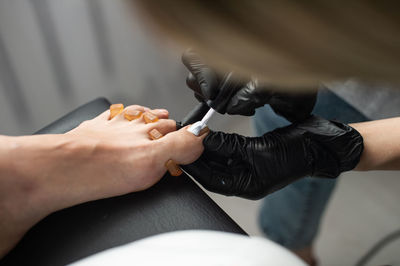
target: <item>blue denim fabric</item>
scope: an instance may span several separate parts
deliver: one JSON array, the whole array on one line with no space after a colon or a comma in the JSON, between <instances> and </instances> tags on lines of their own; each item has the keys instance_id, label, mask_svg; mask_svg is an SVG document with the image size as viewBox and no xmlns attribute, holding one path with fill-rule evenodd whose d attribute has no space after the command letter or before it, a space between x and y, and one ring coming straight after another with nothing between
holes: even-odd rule
<instances>
[{"instance_id":1,"label":"blue denim fabric","mask_svg":"<svg viewBox=\"0 0 400 266\"><path fill-rule=\"evenodd\" d=\"M290 249L300 249L311 245L318 231L320 220L326 206L336 183L336 179L330 179L306 177L264 198L259 217L259 224L264 233L272 240ZM348 123L366 121L367 118L342 99L327 89L321 89L318 94L317 102L315 107L313 113L327 119L340 121L344 123ZM289 125L289 122L283 118L276 115L268 105L257 110L253 121L257 135L261 135L278 127Z\"/></svg>"}]
</instances>

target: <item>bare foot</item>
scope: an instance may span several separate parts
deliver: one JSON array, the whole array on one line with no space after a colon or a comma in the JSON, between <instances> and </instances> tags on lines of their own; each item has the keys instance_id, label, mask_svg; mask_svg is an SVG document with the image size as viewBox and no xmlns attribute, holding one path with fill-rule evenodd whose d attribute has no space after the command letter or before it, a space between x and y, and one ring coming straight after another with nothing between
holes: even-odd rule
<instances>
[{"instance_id":1,"label":"bare foot","mask_svg":"<svg viewBox=\"0 0 400 266\"><path fill-rule=\"evenodd\" d=\"M84 202L110 197L147 189L159 181L167 170L165 164L169 159L179 164L190 164L202 154L204 148L202 142L205 136L196 137L184 128L177 131L175 121L168 119L168 111L160 109L152 110L142 106L133 105L121 110L114 108L115 114L108 110L93 119L85 121L76 128L65 134L42 135L18 137L0 136L0 259L17 243L30 227L52 212ZM165 136L155 140L149 137L149 132L155 129ZM150 114L155 121L146 121Z\"/></svg>"}]
</instances>

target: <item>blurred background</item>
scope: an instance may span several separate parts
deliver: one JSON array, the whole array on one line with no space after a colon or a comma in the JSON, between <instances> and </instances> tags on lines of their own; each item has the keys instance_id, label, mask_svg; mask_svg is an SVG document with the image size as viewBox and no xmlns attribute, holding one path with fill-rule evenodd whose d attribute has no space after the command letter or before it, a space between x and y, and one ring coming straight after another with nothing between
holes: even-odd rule
<instances>
[{"instance_id":1,"label":"blurred background","mask_svg":"<svg viewBox=\"0 0 400 266\"><path fill-rule=\"evenodd\" d=\"M0 120L0 130L2 134L18 135L31 133L76 107L100 96L106 97L113 102L122 102L126 104L138 103L152 107L164 107L169 109L174 117L180 118L195 104L195 100L185 86L185 71L180 61L180 51L169 49L166 40L152 38L138 21L135 14L131 14L122 1L76 0L0 0L0 73L1 77Z\"/></svg>"},{"instance_id":2,"label":"blurred background","mask_svg":"<svg viewBox=\"0 0 400 266\"><path fill-rule=\"evenodd\" d=\"M185 86L187 72L179 60L184 48L178 48L162 37L154 36L140 20L138 14L127 9L122 0L0 0L0 135L23 135L32 133L77 107L97 97L104 96L114 103L121 102L127 105L136 103L154 108L161 107L169 110L172 118L179 120L197 103L192 94ZM398 203L400 199L400 175L395 172L373 172L369 173L348 173L342 177L327 211L316 246L322 265L353 265L376 241L400 226L400 209ZM262 235L257 225L257 213L260 202L225 197L209 193L214 200L251 235ZM251 120L245 117L223 117L219 115L211 120L211 127L215 129L252 135ZM396 241L379 253L369 265L385 264L400 265L400 241ZM364 113L370 117L377 118L398 115L386 109L384 104L370 104ZM355 81L330 85L338 94L362 86Z\"/></svg>"}]
</instances>

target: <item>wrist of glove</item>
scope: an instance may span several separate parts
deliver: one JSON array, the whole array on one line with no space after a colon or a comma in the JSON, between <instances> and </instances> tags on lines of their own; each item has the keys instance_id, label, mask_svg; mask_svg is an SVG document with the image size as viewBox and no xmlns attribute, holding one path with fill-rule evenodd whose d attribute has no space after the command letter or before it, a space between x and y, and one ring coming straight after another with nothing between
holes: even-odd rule
<instances>
[{"instance_id":1,"label":"wrist of glove","mask_svg":"<svg viewBox=\"0 0 400 266\"><path fill-rule=\"evenodd\" d=\"M300 123L296 123L289 126L277 129L260 137L246 137L235 134L227 134L220 132L210 132L204 141L205 150L202 156L197 161L190 165L184 166L184 169L208 190L226 195L238 196L251 199L258 199L291 183L304 176L315 176L329 178L335 178L342 172L351 170L358 164L363 150L363 139L357 131L349 126L338 122L329 121L317 116L313 116Z\"/></svg>"}]
</instances>

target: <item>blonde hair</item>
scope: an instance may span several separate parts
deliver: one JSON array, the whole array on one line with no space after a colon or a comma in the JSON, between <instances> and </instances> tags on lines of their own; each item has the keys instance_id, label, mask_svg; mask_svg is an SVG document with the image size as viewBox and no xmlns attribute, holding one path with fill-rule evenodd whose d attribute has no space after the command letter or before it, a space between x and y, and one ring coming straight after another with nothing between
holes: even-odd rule
<instances>
[{"instance_id":1,"label":"blonde hair","mask_svg":"<svg viewBox=\"0 0 400 266\"><path fill-rule=\"evenodd\" d=\"M400 13L398 1L381 1L289 0L270 1L266 0L160 0L156 1L146 0L134 0L137 6L160 32L177 41L184 46L191 47L197 51L216 67L225 69L229 68L247 75L254 75L263 80L284 86L301 86L313 84L319 81L328 81L355 77L368 81L380 81L400 83Z\"/></svg>"}]
</instances>

